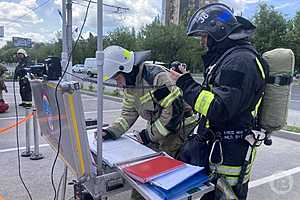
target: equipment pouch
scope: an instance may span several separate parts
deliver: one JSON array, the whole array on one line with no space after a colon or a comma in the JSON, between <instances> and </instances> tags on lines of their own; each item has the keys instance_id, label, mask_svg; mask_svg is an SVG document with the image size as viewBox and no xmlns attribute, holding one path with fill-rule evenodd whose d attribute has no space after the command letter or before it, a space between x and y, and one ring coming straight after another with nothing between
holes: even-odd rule
<instances>
[{"instance_id":1,"label":"equipment pouch","mask_svg":"<svg viewBox=\"0 0 300 200\"><path fill-rule=\"evenodd\" d=\"M199 134L194 134L190 136L189 136L177 153L177 159L189 164L205 167L208 171L209 167L208 161L209 153L209 148L207 142L207 141L202 138L201 138Z\"/></svg>"}]
</instances>

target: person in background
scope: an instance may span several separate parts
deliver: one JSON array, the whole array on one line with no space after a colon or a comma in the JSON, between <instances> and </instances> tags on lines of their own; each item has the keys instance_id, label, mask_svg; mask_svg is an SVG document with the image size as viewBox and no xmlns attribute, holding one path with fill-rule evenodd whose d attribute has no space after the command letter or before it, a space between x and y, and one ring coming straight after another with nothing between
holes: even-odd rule
<instances>
[{"instance_id":1,"label":"person in background","mask_svg":"<svg viewBox=\"0 0 300 200\"><path fill-rule=\"evenodd\" d=\"M8 110L9 106L4 100L3 96L3 92L4 90L7 94L8 91L4 81L5 81L5 72L8 71L6 67L2 64L0 62L0 113L6 112Z\"/></svg>"},{"instance_id":2,"label":"person in background","mask_svg":"<svg viewBox=\"0 0 300 200\"><path fill-rule=\"evenodd\" d=\"M18 105L23 107L28 108L32 107L32 95L30 83L27 77L26 78L28 67L29 69L29 58L27 52L23 49L18 49L16 57L18 64L15 70L15 75L14 79L16 80L17 79L19 80L20 92L20 97L21 95L22 103Z\"/></svg>"}]
</instances>

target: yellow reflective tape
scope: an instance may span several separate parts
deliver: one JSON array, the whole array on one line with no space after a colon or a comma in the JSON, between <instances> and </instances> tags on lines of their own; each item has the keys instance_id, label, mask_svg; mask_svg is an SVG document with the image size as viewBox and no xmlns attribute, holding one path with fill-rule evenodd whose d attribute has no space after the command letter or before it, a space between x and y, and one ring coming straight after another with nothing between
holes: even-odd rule
<instances>
[{"instance_id":1,"label":"yellow reflective tape","mask_svg":"<svg viewBox=\"0 0 300 200\"><path fill-rule=\"evenodd\" d=\"M103 78L104 82L105 81L109 80L110 77L108 75L104 75Z\"/></svg>"},{"instance_id":2,"label":"yellow reflective tape","mask_svg":"<svg viewBox=\"0 0 300 200\"><path fill-rule=\"evenodd\" d=\"M265 73L262 65L258 58L256 56L256 61L260 71L262 78L265 79Z\"/></svg>"},{"instance_id":3,"label":"yellow reflective tape","mask_svg":"<svg viewBox=\"0 0 300 200\"><path fill-rule=\"evenodd\" d=\"M214 98L214 94L208 91L204 90L202 90L199 95L196 101L195 106L195 110L199 113L205 116L206 116L210 105Z\"/></svg>"},{"instance_id":4,"label":"yellow reflective tape","mask_svg":"<svg viewBox=\"0 0 300 200\"><path fill-rule=\"evenodd\" d=\"M194 115L191 116L187 118L185 118L185 125L187 126L196 122L197 121Z\"/></svg>"},{"instance_id":5,"label":"yellow reflective tape","mask_svg":"<svg viewBox=\"0 0 300 200\"><path fill-rule=\"evenodd\" d=\"M130 51L126 50L124 50L123 55L125 58L129 60L130 58L131 60L132 53Z\"/></svg>"},{"instance_id":6,"label":"yellow reflective tape","mask_svg":"<svg viewBox=\"0 0 300 200\"><path fill-rule=\"evenodd\" d=\"M144 95L140 97L140 100L142 104L143 104L153 99L151 98L153 97L151 97L154 92L153 90L149 92L148 92Z\"/></svg>"},{"instance_id":7,"label":"yellow reflective tape","mask_svg":"<svg viewBox=\"0 0 300 200\"><path fill-rule=\"evenodd\" d=\"M228 182L230 186L234 186L237 185L238 181L238 179L231 179L228 177L224 177L227 182Z\"/></svg>"},{"instance_id":8,"label":"yellow reflective tape","mask_svg":"<svg viewBox=\"0 0 300 200\"><path fill-rule=\"evenodd\" d=\"M207 120L205 126L207 128L209 128L210 127L209 120Z\"/></svg>"},{"instance_id":9,"label":"yellow reflective tape","mask_svg":"<svg viewBox=\"0 0 300 200\"><path fill-rule=\"evenodd\" d=\"M241 167L239 166L235 166L219 165L221 166L217 166L217 173L219 173L224 175L239 176L239 175L241 171ZM246 174L248 174L251 170L253 165L251 164L250 163L247 167ZM213 169L216 167L214 165L210 165L210 168Z\"/></svg>"},{"instance_id":10,"label":"yellow reflective tape","mask_svg":"<svg viewBox=\"0 0 300 200\"><path fill-rule=\"evenodd\" d=\"M129 95L125 95L125 92L124 95L123 102L124 100L128 102L133 103L135 102L135 98L134 97L130 95L129 97Z\"/></svg>"},{"instance_id":11,"label":"yellow reflective tape","mask_svg":"<svg viewBox=\"0 0 300 200\"><path fill-rule=\"evenodd\" d=\"M85 167L83 158L83 154L81 145L81 141L80 139L78 126L75 111L75 109L73 95L68 95L68 99L70 107L71 117L73 127L76 141L76 148L80 163L80 165L81 175L83 176L85 171Z\"/></svg>"},{"instance_id":12,"label":"yellow reflective tape","mask_svg":"<svg viewBox=\"0 0 300 200\"><path fill-rule=\"evenodd\" d=\"M121 117L117 119L117 123L118 121L119 123L125 131L127 130L129 126L126 120L127 119L125 119Z\"/></svg>"},{"instance_id":13,"label":"yellow reflective tape","mask_svg":"<svg viewBox=\"0 0 300 200\"><path fill-rule=\"evenodd\" d=\"M154 125L157 129L161 135L166 136L168 135L169 131L164 127L159 119L157 119L154 123Z\"/></svg>"},{"instance_id":14,"label":"yellow reflective tape","mask_svg":"<svg viewBox=\"0 0 300 200\"><path fill-rule=\"evenodd\" d=\"M255 110L251 112L253 117L256 117L258 113L258 110L262 100L262 96L257 103L255 107Z\"/></svg>"},{"instance_id":15,"label":"yellow reflective tape","mask_svg":"<svg viewBox=\"0 0 300 200\"><path fill-rule=\"evenodd\" d=\"M134 106L134 104L130 102L126 101L123 101L123 106L126 108L133 108Z\"/></svg>"},{"instance_id":16,"label":"yellow reflective tape","mask_svg":"<svg viewBox=\"0 0 300 200\"><path fill-rule=\"evenodd\" d=\"M232 177L224 176L225 180L231 185L229 186L234 186L238 184L239 177ZM249 174L245 176L243 182L244 183L248 182L250 179L250 174Z\"/></svg>"},{"instance_id":17,"label":"yellow reflective tape","mask_svg":"<svg viewBox=\"0 0 300 200\"><path fill-rule=\"evenodd\" d=\"M181 92L179 88L177 88L173 91L161 101L160 105L164 108L168 107L177 97L181 95Z\"/></svg>"},{"instance_id":18,"label":"yellow reflective tape","mask_svg":"<svg viewBox=\"0 0 300 200\"><path fill-rule=\"evenodd\" d=\"M134 103L135 101L135 99L127 97L125 97L124 100L130 103Z\"/></svg>"},{"instance_id":19,"label":"yellow reflective tape","mask_svg":"<svg viewBox=\"0 0 300 200\"><path fill-rule=\"evenodd\" d=\"M134 99L135 97L135 96L128 93L129 92L124 92L124 96L130 99Z\"/></svg>"},{"instance_id":20,"label":"yellow reflective tape","mask_svg":"<svg viewBox=\"0 0 300 200\"><path fill-rule=\"evenodd\" d=\"M133 102L128 100L129 99L124 99L123 102L123 104L129 105L133 105Z\"/></svg>"}]
</instances>

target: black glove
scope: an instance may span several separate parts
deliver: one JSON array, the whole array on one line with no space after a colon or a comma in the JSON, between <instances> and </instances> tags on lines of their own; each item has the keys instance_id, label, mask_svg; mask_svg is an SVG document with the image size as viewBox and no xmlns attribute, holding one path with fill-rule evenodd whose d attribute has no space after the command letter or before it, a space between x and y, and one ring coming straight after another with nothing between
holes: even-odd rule
<instances>
[{"instance_id":1,"label":"black glove","mask_svg":"<svg viewBox=\"0 0 300 200\"><path fill-rule=\"evenodd\" d=\"M106 134L103 136L103 138L104 140L111 139L115 140L116 138L114 134L110 131L107 129L102 129L102 132Z\"/></svg>"},{"instance_id":2,"label":"black glove","mask_svg":"<svg viewBox=\"0 0 300 200\"><path fill-rule=\"evenodd\" d=\"M148 145L151 141L147 130L145 129L143 129L140 133L139 131L139 135L141 140L144 145Z\"/></svg>"},{"instance_id":3,"label":"black glove","mask_svg":"<svg viewBox=\"0 0 300 200\"><path fill-rule=\"evenodd\" d=\"M103 140L113 139L114 141L116 139L115 135L110 131L106 129L102 129L102 131L103 137L102 135ZM98 133L96 130L94 134L95 138L97 138L97 133Z\"/></svg>"},{"instance_id":4,"label":"black glove","mask_svg":"<svg viewBox=\"0 0 300 200\"><path fill-rule=\"evenodd\" d=\"M175 71L181 74L182 74L181 69L180 71L179 66L182 66L186 68L186 64L184 63L182 63L178 61L175 61L171 63L170 68Z\"/></svg>"}]
</instances>

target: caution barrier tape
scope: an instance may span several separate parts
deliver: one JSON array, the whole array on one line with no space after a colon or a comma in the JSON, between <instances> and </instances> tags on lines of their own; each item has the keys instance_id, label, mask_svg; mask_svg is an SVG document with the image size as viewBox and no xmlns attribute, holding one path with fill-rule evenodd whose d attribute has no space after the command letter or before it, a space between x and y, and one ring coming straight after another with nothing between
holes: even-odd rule
<instances>
[{"instance_id":1,"label":"caution barrier tape","mask_svg":"<svg viewBox=\"0 0 300 200\"><path fill-rule=\"evenodd\" d=\"M18 126L23 123L32 118L33 114L32 112L31 114L30 114L24 118L20 120L16 123L12 124L7 127L3 128L0 128L0 134L2 134L9 130ZM1 197L0 199L1 200Z\"/></svg>"}]
</instances>

